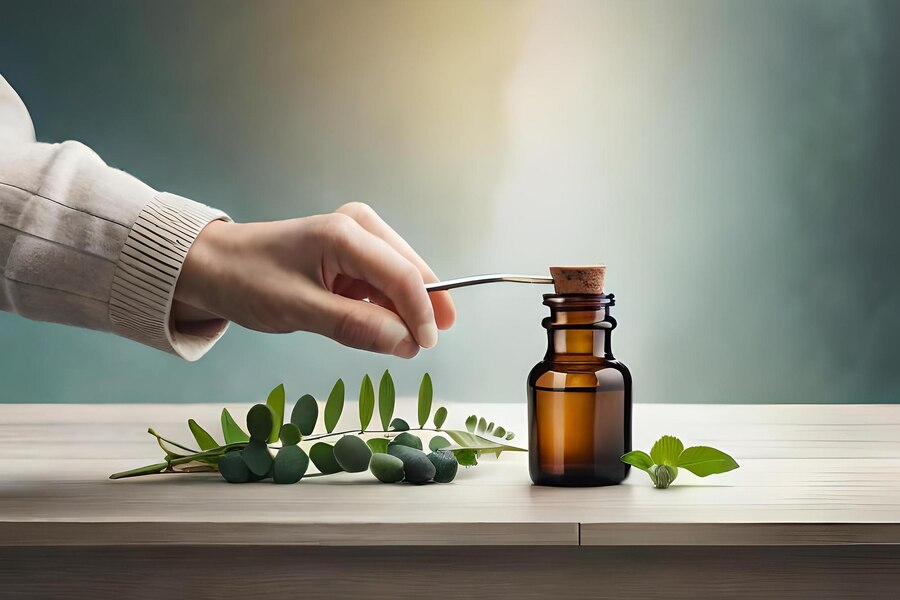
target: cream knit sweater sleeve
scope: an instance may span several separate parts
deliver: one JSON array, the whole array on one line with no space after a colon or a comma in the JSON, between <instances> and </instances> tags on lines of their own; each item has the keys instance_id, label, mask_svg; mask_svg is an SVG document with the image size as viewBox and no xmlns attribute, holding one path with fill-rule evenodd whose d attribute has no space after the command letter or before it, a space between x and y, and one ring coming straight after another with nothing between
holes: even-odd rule
<instances>
[{"instance_id":1,"label":"cream knit sweater sleeve","mask_svg":"<svg viewBox=\"0 0 900 600\"><path fill-rule=\"evenodd\" d=\"M0 309L28 318L111 332L191 360L199 359L228 327L224 320L210 338L183 334L174 326L172 311L174 290L187 252L198 234L210 221L229 218L222 212L170 193L160 193L131 176L105 164L93 151L76 141L57 144L36 143L30 116L18 96L0 75L0 274Z\"/></svg>"}]
</instances>

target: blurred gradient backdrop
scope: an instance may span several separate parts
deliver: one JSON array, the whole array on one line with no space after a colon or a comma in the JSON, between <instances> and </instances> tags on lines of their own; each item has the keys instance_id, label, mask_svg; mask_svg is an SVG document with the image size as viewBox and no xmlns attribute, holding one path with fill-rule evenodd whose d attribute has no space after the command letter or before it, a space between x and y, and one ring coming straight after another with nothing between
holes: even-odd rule
<instances>
[{"instance_id":1,"label":"blurred gradient backdrop","mask_svg":"<svg viewBox=\"0 0 900 600\"><path fill-rule=\"evenodd\" d=\"M900 3L887 1L478 2L466 1L0 1L0 70L29 106L40 141L78 140L153 186L220 207L239 221L278 219L327 212L352 199L367 202L413 244L443 278L495 271L543 273L549 264L607 263L610 290L619 298L614 350L634 373L636 402L897 402L900 398L897 340L900 335L900 76ZM460 321L435 348L410 361L357 352L310 334L267 336L234 327L206 357L194 365L113 336L1 315L0 401L9 402L253 402L282 380L293 398L307 391L323 398L339 376L355 391L362 373L392 369L400 394L414 394L422 371L432 372L437 396L445 400L525 402L525 375L546 349L540 286L473 287L456 293Z\"/></svg>"}]
</instances>

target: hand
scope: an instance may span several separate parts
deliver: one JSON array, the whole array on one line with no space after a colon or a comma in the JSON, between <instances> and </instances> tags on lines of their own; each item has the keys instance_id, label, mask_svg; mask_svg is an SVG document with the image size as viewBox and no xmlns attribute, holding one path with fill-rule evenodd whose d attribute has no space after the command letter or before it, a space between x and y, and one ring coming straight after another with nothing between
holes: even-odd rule
<instances>
[{"instance_id":1,"label":"hand","mask_svg":"<svg viewBox=\"0 0 900 600\"><path fill-rule=\"evenodd\" d=\"M221 317L257 331L283 333L304 330L324 335L348 346L410 358L417 354L420 347L431 348L438 342L438 329L448 329L456 319L454 306L448 292L427 293L423 283L438 280L429 267L369 206L351 202L331 214L273 222L240 224L218 221L208 224L196 239L187 256L175 290L177 327L182 328L180 315L202 322L201 315Z\"/></svg>"}]
</instances>

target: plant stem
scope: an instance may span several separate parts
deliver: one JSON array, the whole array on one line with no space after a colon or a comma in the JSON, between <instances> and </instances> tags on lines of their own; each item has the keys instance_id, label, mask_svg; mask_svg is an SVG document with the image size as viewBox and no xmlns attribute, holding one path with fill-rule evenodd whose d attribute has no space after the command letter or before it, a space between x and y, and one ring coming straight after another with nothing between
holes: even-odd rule
<instances>
[{"instance_id":1,"label":"plant stem","mask_svg":"<svg viewBox=\"0 0 900 600\"><path fill-rule=\"evenodd\" d=\"M173 446L186 451L192 454L198 453L199 451L185 446L164 437L159 434L153 429L149 428L147 432L156 438Z\"/></svg>"},{"instance_id":2,"label":"plant stem","mask_svg":"<svg viewBox=\"0 0 900 600\"><path fill-rule=\"evenodd\" d=\"M340 432L335 432L310 436L303 438L304 442L320 440L335 436L367 434L399 434L403 431L370 430L353 429ZM407 431L420 431L437 432L441 429L420 427L418 428L411 428Z\"/></svg>"}]
</instances>

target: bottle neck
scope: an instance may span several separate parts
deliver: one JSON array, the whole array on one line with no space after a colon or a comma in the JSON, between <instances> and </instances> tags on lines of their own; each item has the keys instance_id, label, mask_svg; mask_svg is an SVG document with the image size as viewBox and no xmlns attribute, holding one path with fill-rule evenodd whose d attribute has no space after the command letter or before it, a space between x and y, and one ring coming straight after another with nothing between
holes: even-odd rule
<instances>
[{"instance_id":1,"label":"bottle neck","mask_svg":"<svg viewBox=\"0 0 900 600\"><path fill-rule=\"evenodd\" d=\"M608 311L613 302L613 296L590 296L568 297L564 295L547 295L544 302L551 308L551 315L543 320L543 325L548 331L548 346L545 360L560 362L592 362L601 359L614 359L611 345L611 333L617 323Z\"/></svg>"}]
</instances>

